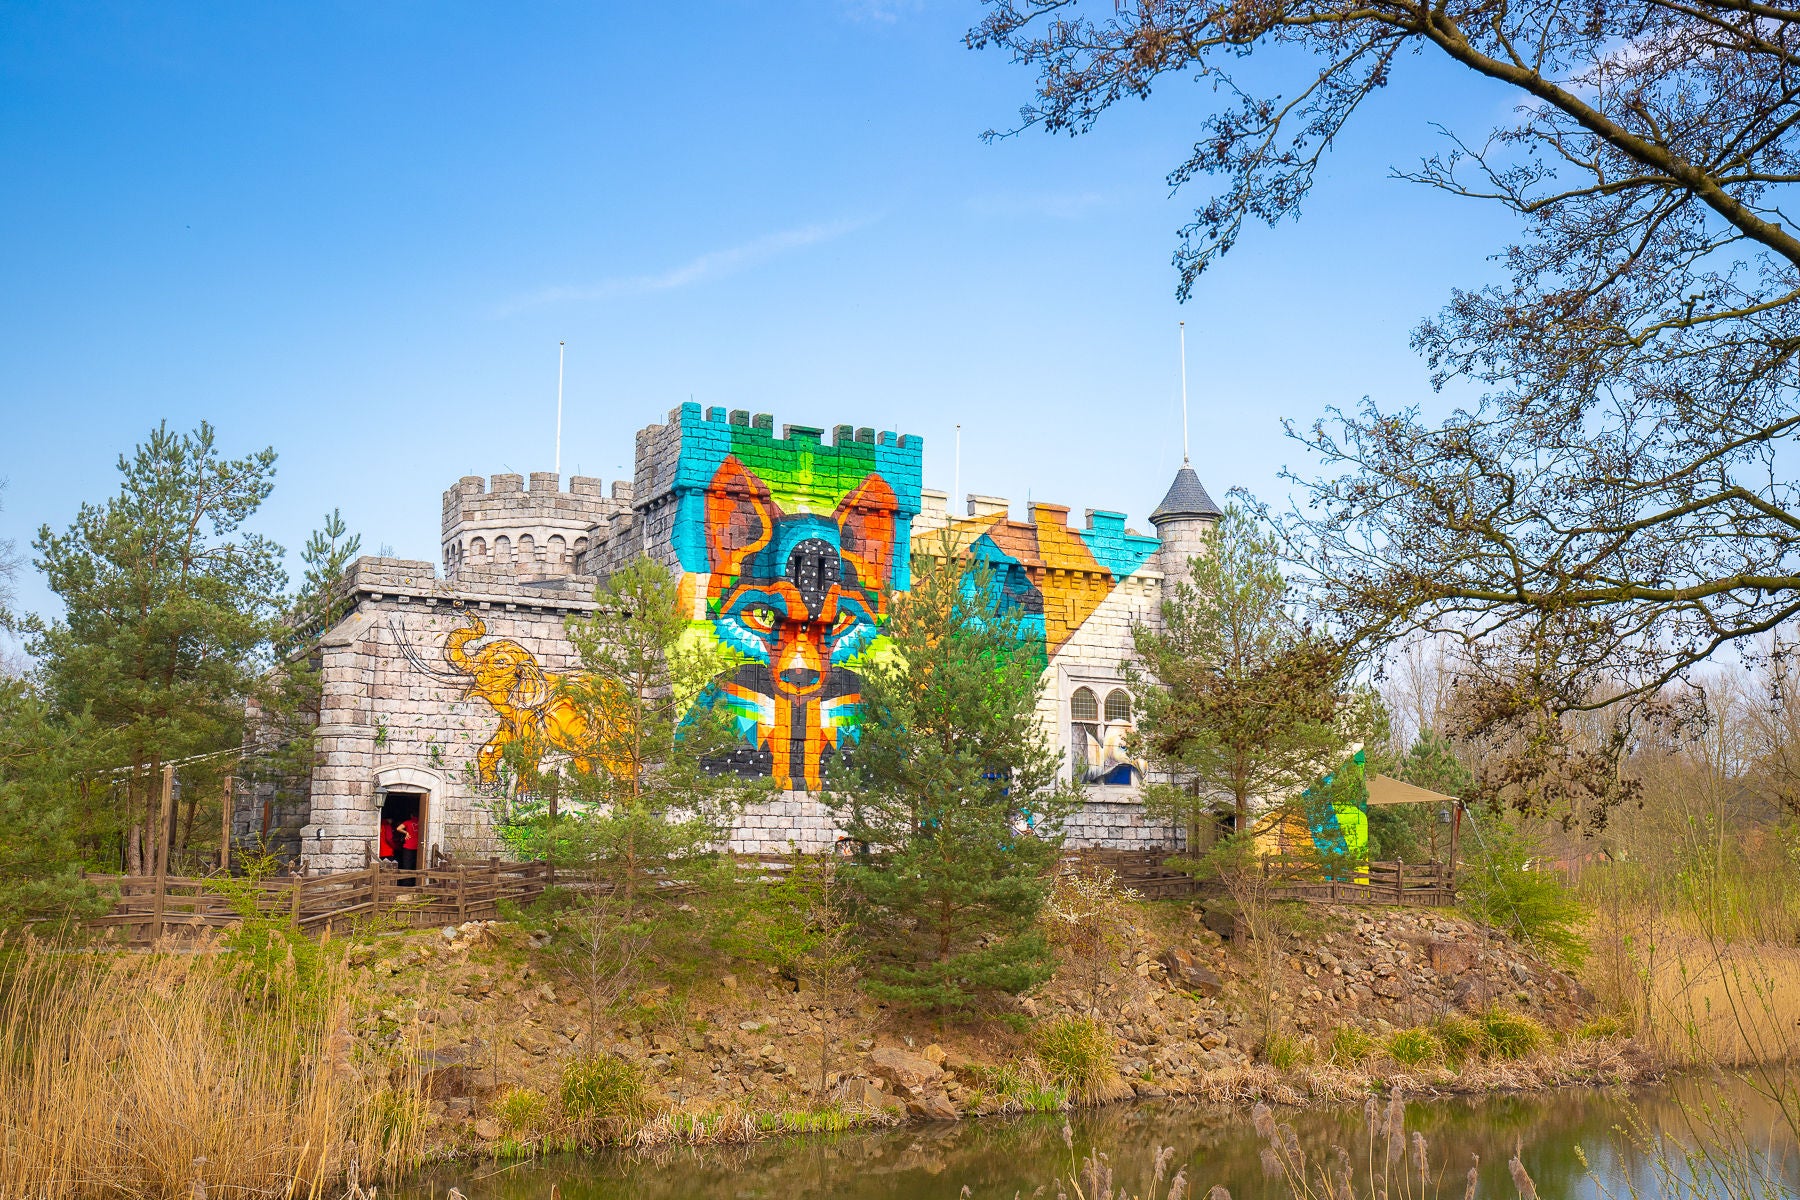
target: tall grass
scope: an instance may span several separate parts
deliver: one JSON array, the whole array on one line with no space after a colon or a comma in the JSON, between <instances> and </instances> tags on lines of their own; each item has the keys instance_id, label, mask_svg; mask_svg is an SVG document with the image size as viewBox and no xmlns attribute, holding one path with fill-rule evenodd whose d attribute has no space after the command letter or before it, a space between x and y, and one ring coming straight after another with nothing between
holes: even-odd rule
<instances>
[{"instance_id":1,"label":"tall grass","mask_svg":"<svg viewBox=\"0 0 1800 1200\"><path fill-rule=\"evenodd\" d=\"M417 1161L424 1115L415 1072L392 1084L385 1063L365 1076L354 1060L351 1034L355 991L341 956L327 951L303 971L290 957L272 964L275 974L252 983L209 945L191 953L137 955L96 953L31 942L0 950L0 1200L221 1195L314 1196L337 1193L355 1163L363 1180L390 1178Z\"/></svg>"},{"instance_id":2,"label":"tall grass","mask_svg":"<svg viewBox=\"0 0 1800 1200\"><path fill-rule=\"evenodd\" d=\"M1111 1039L1104 1026L1091 1018L1071 1016L1040 1023L1033 1031L1033 1045L1051 1082L1066 1090L1069 1096L1078 1103L1094 1103L1106 1098L1108 1087L1118 1079Z\"/></svg>"},{"instance_id":3,"label":"tall grass","mask_svg":"<svg viewBox=\"0 0 1800 1200\"><path fill-rule=\"evenodd\" d=\"M592 1145L628 1137L655 1115L656 1101L641 1067L619 1058L601 1054L571 1060L563 1066L558 1095L563 1116L579 1140Z\"/></svg>"}]
</instances>

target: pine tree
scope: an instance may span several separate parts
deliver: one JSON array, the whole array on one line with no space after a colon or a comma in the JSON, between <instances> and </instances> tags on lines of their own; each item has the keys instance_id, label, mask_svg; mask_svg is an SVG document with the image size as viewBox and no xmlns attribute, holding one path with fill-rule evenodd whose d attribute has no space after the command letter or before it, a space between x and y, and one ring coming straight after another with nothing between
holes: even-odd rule
<instances>
[{"instance_id":1,"label":"pine tree","mask_svg":"<svg viewBox=\"0 0 1800 1200\"><path fill-rule=\"evenodd\" d=\"M341 589L349 566L361 551L361 534L351 534L338 509L334 508L310 536L300 555L305 566L301 586L293 602L291 619L296 629L324 633L349 611L350 601Z\"/></svg>"},{"instance_id":2,"label":"pine tree","mask_svg":"<svg viewBox=\"0 0 1800 1200\"><path fill-rule=\"evenodd\" d=\"M910 592L893 597L886 631L893 652L861 664L863 717L859 739L847 758L829 771L827 801L850 837L867 849L840 869L864 933L870 993L902 1004L945 1011L968 1008L992 993L1020 993L1050 977L1054 956L1036 924L1060 850L1059 825L1077 796L1035 716L1040 687L1039 648L1024 625L1023 613L1006 605L988 571L948 554L920 561Z\"/></svg>"},{"instance_id":3,"label":"pine tree","mask_svg":"<svg viewBox=\"0 0 1800 1200\"><path fill-rule=\"evenodd\" d=\"M85 713L61 714L51 711L31 679L9 662L0 664L0 931L28 920L63 915L80 915L105 908L92 885L82 880L81 836L89 831L94 809L95 779L82 752L91 734ZM0 631L19 627L12 609L20 564L12 538L0 538Z\"/></svg>"},{"instance_id":4,"label":"pine tree","mask_svg":"<svg viewBox=\"0 0 1800 1200\"><path fill-rule=\"evenodd\" d=\"M1124 666L1142 711L1135 742L1155 770L1177 781L1155 783L1146 789L1146 809L1186 824L1190 849L1205 845L1202 827L1219 805L1232 809L1238 831L1248 827L1252 805L1288 801L1339 760L1367 722L1370 698L1347 685L1345 660L1337 646L1308 628L1295 616L1274 539L1248 514L1233 505L1210 533L1206 550L1189 561L1190 576L1163 607L1161 628L1135 627L1133 656Z\"/></svg>"},{"instance_id":5,"label":"pine tree","mask_svg":"<svg viewBox=\"0 0 1800 1200\"><path fill-rule=\"evenodd\" d=\"M1446 848L1439 845L1439 837L1444 828L1437 805L1404 805L1370 809L1370 833L1372 857L1413 862L1438 859ZM1451 740L1429 728L1422 732L1409 751L1392 766L1393 773L1408 783L1455 798L1465 795L1473 783L1472 775L1456 756Z\"/></svg>"},{"instance_id":6,"label":"pine tree","mask_svg":"<svg viewBox=\"0 0 1800 1200\"><path fill-rule=\"evenodd\" d=\"M753 960L767 963L809 991L819 1017L816 1095L823 1097L832 1060L832 1036L835 1030L838 1003L857 977L864 951L848 908L841 862L829 854L810 854L792 849L784 868L770 873L751 885L743 916L733 939L739 952Z\"/></svg>"},{"instance_id":7,"label":"pine tree","mask_svg":"<svg viewBox=\"0 0 1800 1200\"><path fill-rule=\"evenodd\" d=\"M713 900L727 893L735 879L735 865L723 851L735 812L769 790L767 782L737 775L717 764L739 741L723 720L692 702L727 665L690 633L690 621L677 603L677 584L665 566L642 557L614 574L596 593L598 609L565 623L582 668L562 681L559 692L579 716L566 729L579 749L562 762L548 762L544 747L518 742L509 748L509 773L522 785L524 805L509 812L514 842L539 845L554 863L583 877L577 900L563 915L561 951L587 988L591 1023L607 1004L631 992L647 956L694 964L693 939L709 935ZM561 800L554 815L537 798L547 793Z\"/></svg>"},{"instance_id":8,"label":"pine tree","mask_svg":"<svg viewBox=\"0 0 1800 1200\"><path fill-rule=\"evenodd\" d=\"M133 873L155 869L162 764L183 757L233 748L241 743L247 701L262 690L285 604L280 546L243 528L271 491L276 453L268 448L232 461L220 455L211 425L203 423L193 434L177 435L161 424L131 456L120 456L120 492L102 505L83 504L73 525L61 535L44 526L33 543L39 567L65 607L60 620L29 619L23 623L51 711L66 715L89 712L93 720L92 749L97 760L130 768L122 808L113 814L114 829L126 835L127 866Z\"/></svg>"}]
</instances>

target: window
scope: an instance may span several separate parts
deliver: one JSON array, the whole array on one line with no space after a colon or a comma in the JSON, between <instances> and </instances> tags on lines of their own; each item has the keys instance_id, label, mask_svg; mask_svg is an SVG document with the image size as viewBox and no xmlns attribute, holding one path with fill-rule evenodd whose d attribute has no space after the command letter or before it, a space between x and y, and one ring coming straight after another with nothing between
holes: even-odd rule
<instances>
[{"instance_id":1,"label":"window","mask_svg":"<svg viewBox=\"0 0 1800 1200\"><path fill-rule=\"evenodd\" d=\"M1081 687L1076 690L1071 697L1070 706L1071 719L1076 722L1095 723L1099 722L1099 710L1095 695L1089 688Z\"/></svg>"},{"instance_id":2,"label":"window","mask_svg":"<svg viewBox=\"0 0 1800 1200\"><path fill-rule=\"evenodd\" d=\"M1107 692L1104 705L1105 722L1101 721L1102 707L1094 691L1084 686L1075 690L1070 697L1070 740L1074 770L1082 781L1108 785L1129 786L1137 781L1138 769L1126 750L1127 739L1131 731L1132 704L1130 694L1120 687Z\"/></svg>"},{"instance_id":3,"label":"window","mask_svg":"<svg viewBox=\"0 0 1800 1200\"><path fill-rule=\"evenodd\" d=\"M494 557L498 563L507 563L512 561L512 546L510 538L505 535L500 535L494 540Z\"/></svg>"},{"instance_id":4,"label":"window","mask_svg":"<svg viewBox=\"0 0 1800 1200\"><path fill-rule=\"evenodd\" d=\"M1121 722L1129 723L1132 715L1130 695L1124 689L1115 689L1108 693L1105 703L1105 719L1108 723Z\"/></svg>"},{"instance_id":5,"label":"window","mask_svg":"<svg viewBox=\"0 0 1800 1200\"><path fill-rule=\"evenodd\" d=\"M537 560L534 540L530 534L521 534L518 540L518 562L529 563Z\"/></svg>"},{"instance_id":6,"label":"window","mask_svg":"<svg viewBox=\"0 0 1800 1200\"><path fill-rule=\"evenodd\" d=\"M564 539L559 535L552 535L547 542L547 561L553 565L560 566L564 565L566 560L566 552Z\"/></svg>"},{"instance_id":7,"label":"window","mask_svg":"<svg viewBox=\"0 0 1800 1200\"><path fill-rule=\"evenodd\" d=\"M474 537L469 544L469 553L472 558L478 560L484 559L487 554L487 546L485 540L480 537Z\"/></svg>"}]
</instances>

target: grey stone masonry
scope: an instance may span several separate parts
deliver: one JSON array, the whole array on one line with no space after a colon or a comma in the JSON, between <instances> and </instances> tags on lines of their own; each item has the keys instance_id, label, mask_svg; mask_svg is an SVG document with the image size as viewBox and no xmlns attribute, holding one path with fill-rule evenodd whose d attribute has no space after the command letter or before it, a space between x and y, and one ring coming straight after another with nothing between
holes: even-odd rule
<instances>
[{"instance_id":1,"label":"grey stone masonry","mask_svg":"<svg viewBox=\"0 0 1800 1200\"><path fill-rule=\"evenodd\" d=\"M322 692L313 766L303 822L284 812L286 826L298 823L297 850L308 871L359 868L376 846L383 793L394 791L423 796L422 848L466 858L500 852L492 833L493 815L504 789L477 778L476 756L506 725L488 695L509 704L521 695L507 686L530 687L502 655L483 665L482 648L503 645L523 651L550 680L579 666L564 631L564 616L592 610L594 580L583 576L524 581L500 572L464 571L456 581L437 580L430 563L363 557L349 569L350 612L316 643ZM444 654L448 635L479 620L486 630L468 649L475 669L458 669ZM246 789L233 825L246 831L260 822L261 797Z\"/></svg>"},{"instance_id":2,"label":"grey stone masonry","mask_svg":"<svg viewBox=\"0 0 1800 1200\"><path fill-rule=\"evenodd\" d=\"M614 524L630 514L630 486L615 483L611 499L605 495L603 481L594 477L571 476L567 491L560 490L557 474L534 471L527 491L521 475L500 474L485 483L480 476L465 476L443 495L442 553L446 575L453 580L470 571L504 574L522 579L549 578L575 573L591 545L611 538Z\"/></svg>"},{"instance_id":3,"label":"grey stone masonry","mask_svg":"<svg viewBox=\"0 0 1800 1200\"><path fill-rule=\"evenodd\" d=\"M493 822L507 790L492 770L502 744L555 707L557 680L580 667L563 621L595 608L594 591L605 578L641 553L677 568L673 534L685 420L700 410L679 408L637 434L633 479L606 486L599 478L542 473L463 477L442 494L442 577L431 562L377 557L357 559L347 574L344 617L327 630L311 631L322 687L311 776L291 786L253 780L236 790L232 828L247 841L262 834L312 871L359 868L376 845L384 795L421 796L424 850L479 857L499 851ZM1133 626L1160 619L1160 603L1186 573L1187 556L1203 551L1218 511L1190 468L1185 468L1155 515L1159 548L1123 577L1049 556L1031 566L1037 584L1063 588L1062 631L1045 672L1040 715L1058 750L1075 759L1073 700L1085 692L1111 700L1124 683L1119 664L1131 651ZM1070 846L1176 847L1181 831L1145 818L1136 782L1088 785L1088 803L1064 825ZM730 846L746 853L828 849L839 835L829 811L805 793L789 793L742 813ZM1014 532L1042 531L1041 549L1070 544L1079 533L1100 545L1145 545L1120 514L1090 509L1082 531L1067 525L1067 509L1039 503ZM927 489L911 519L912 548L926 547L953 521L947 496ZM712 409L706 421L773 432L771 415ZM1010 508L1003 498L969 494L963 501L971 518L1003 518ZM833 439L889 444L893 435L840 424ZM788 425L782 435L817 440L822 430ZM1105 595L1078 613L1075 598L1104 587ZM567 753L549 737L552 755Z\"/></svg>"}]
</instances>

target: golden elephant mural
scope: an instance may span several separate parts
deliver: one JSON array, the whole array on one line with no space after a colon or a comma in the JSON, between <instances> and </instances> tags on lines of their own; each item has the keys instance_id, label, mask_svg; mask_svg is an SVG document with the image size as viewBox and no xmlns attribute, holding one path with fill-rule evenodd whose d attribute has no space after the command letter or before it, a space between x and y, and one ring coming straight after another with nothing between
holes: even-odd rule
<instances>
[{"instance_id":1,"label":"golden elephant mural","mask_svg":"<svg viewBox=\"0 0 1800 1200\"><path fill-rule=\"evenodd\" d=\"M391 624L408 661L434 679L460 687L464 699L481 699L499 718L499 725L473 758L474 772L482 785L499 786L505 778L502 768L510 746L528 769L535 771L546 753L566 754L572 771L591 773L595 764L589 716L572 693L571 685L584 682L582 676L564 676L546 671L531 651L515 640L500 638L475 646L488 633L484 620L470 613L468 623L449 632L441 655L448 671L426 661L411 644L397 620Z\"/></svg>"}]
</instances>

